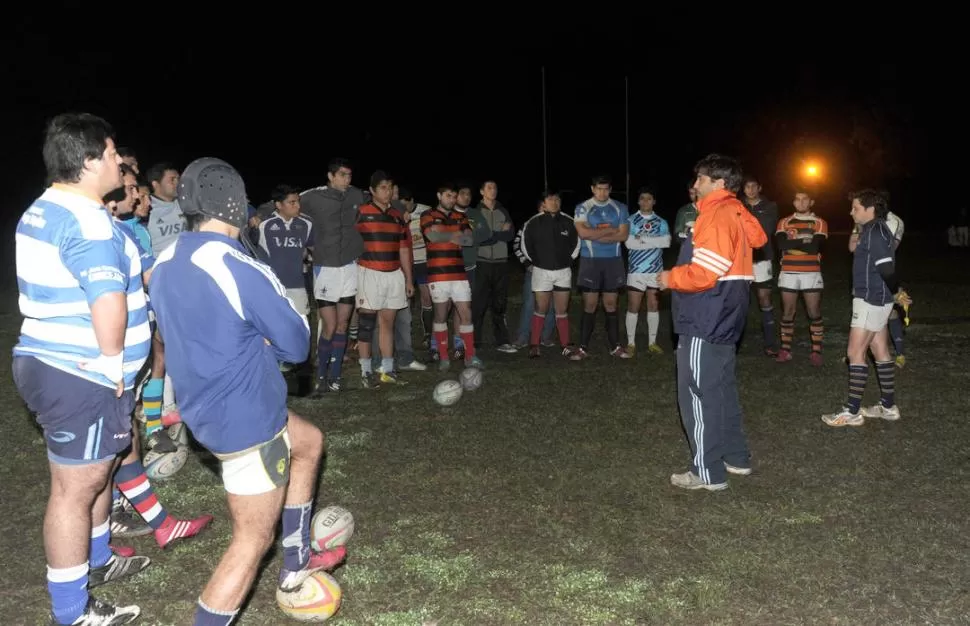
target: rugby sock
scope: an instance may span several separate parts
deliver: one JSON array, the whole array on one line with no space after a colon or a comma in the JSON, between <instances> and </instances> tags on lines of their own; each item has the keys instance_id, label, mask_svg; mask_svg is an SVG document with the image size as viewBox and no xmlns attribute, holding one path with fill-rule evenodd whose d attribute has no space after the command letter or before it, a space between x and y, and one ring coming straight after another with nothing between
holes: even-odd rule
<instances>
[{"instance_id":1,"label":"rugby sock","mask_svg":"<svg viewBox=\"0 0 970 626\"><path fill-rule=\"evenodd\" d=\"M784 316L781 320L781 350L791 351L794 331L794 318L790 319L785 319Z\"/></svg>"},{"instance_id":2,"label":"rugby sock","mask_svg":"<svg viewBox=\"0 0 970 626\"><path fill-rule=\"evenodd\" d=\"M59 624L72 624L84 613L89 597L87 584L89 568L87 562L83 564L66 568L55 569L48 566L47 571L48 590L51 598L53 615Z\"/></svg>"},{"instance_id":3,"label":"rugby sock","mask_svg":"<svg viewBox=\"0 0 970 626\"><path fill-rule=\"evenodd\" d=\"M904 355L904 329L903 320L899 317L890 317L888 324L888 329L895 351L897 355Z\"/></svg>"},{"instance_id":4,"label":"rugby sock","mask_svg":"<svg viewBox=\"0 0 970 626\"><path fill-rule=\"evenodd\" d=\"M366 358L358 360L360 367L362 376L369 376L372 372L372 365L373 363L371 358Z\"/></svg>"},{"instance_id":5,"label":"rugby sock","mask_svg":"<svg viewBox=\"0 0 970 626\"><path fill-rule=\"evenodd\" d=\"M176 397L173 383L169 375L167 373L164 378L164 383L162 395L163 395L163 413L176 405Z\"/></svg>"},{"instance_id":6,"label":"rugby sock","mask_svg":"<svg viewBox=\"0 0 970 626\"><path fill-rule=\"evenodd\" d=\"M611 312L606 312L606 328L609 344L611 349L619 345L619 328L618 311L613 311Z\"/></svg>"},{"instance_id":7,"label":"rugby sock","mask_svg":"<svg viewBox=\"0 0 970 626\"><path fill-rule=\"evenodd\" d=\"M539 345L541 335L545 319L545 314L541 314L537 312L532 315L530 330L530 338L529 342L530 346L535 346Z\"/></svg>"},{"instance_id":8,"label":"rugby sock","mask_svg":"<svg viewBox=\"0 0 970 626\"><path fill-rule=\"evenodd\" d=\"M659 311L647 311L647 317L648 327L649 345L657 344L656 343L659 325Z\"/></svg>"},{"instance_id":9,"label":"rugby sock","mask_svg":"<svg viewBox=\"0 0 970 626\"><path fill-rule=\"evenodd\" d=\"M470 361L475 355L474 329L474 325L463 325L459 327L459 332L463 341L465 349L465 362Z\"/></svg>"},{"instance_id":10,"label":"rugby sock","mask_svg":"<svg viewBox=\"0 0 970 626\"><path fill-rule=\"evenodd\" d=\"M454 349L464 349L464 341L460 335L456 334L453 338L453 343Z\"/></svg>"},{"instance_id":11,"label":"rugby sock","mask_svg":"<svg viewBox=\"0 0 970 626\"><path fill-rule=\"evenodd\" d=\"M639 314L635 312L628 312L626 314L626 322L627 344L631 346L635 346L635 339L636 329L638 324Z\"/></svg>"},{"instance_id":12,"label":"rugby sock","mask_svg":"<svg viewBox=\"0 0 970 626\"><path fill-rule=\"evenodd\" d=\"M345 334L336 333L331 340L333 354L330 364L330 379L335 380L341 378L342 370L343 359L347 343L347 339Z\"/></svg>"},{"instance_id":13,"label":"rugby sock","mask_svg":"<svg viewBox=\"0 0 970 626\"><path fill-rule=\"evenodd\" d=\"M894 394L894 361L876 362L877 377L881 392L881 404L886 408L890 408L895 405Z\"/></svg>"},{"instance_id":14,"label":"rugby sock","mask_svg":"<svg viewBox=\"0 0 970 626\"><path fill-rule=\"evenodd\" d=\"M282 530L283 568L290 571L298 571L304 568L309 561L310 539L310 532L312 505L312 501L303 504L289 505L284 506L282 518Z\"/></svg>"},{"instance_id":15,"label":"rugby sock","mask_svg":"<svg viewBox=\"0 0 970 626\"><path fill-rule=\"evenodd\" d=\"M168 514L158 501L157 497L146 475L141 461L137 460L132 463L121 465L115 475L115 481L118 487L143 519L155 530L163 526L168 519Z\"/></svg>"},{"instance_id":16,"label":"rugby sock","mask_svg":"<svg viewBox=\"0 0 970 626\"><path fill-rule=\"evenodd\" d=\"M332 344L331 340L326 338L321 335L318 340L318 348L317 352L318 360L318 378L324 378L327 376L329 363L332 350Z\"/></svg>"},{"instance_id":17,"label":"rugby sock","mask_svg":"<svg viewBox=\"0 0 970 626\"><path fill-rule=\"evenodd\" d=\"M350 341L357 341L358 339L359 324L351 324L349 326L347 336Z\"/></svg>"},{"instance_id":18,"label":"rugby sock","mask_svg":"<svg viewBox=\"0 0 970 626\"><path fill-rule=\"evenodd\" d=\"M232 622L238 612L238 609L230 611L220 611L209 607L203 603L200 596L197 602L196 612L194 618L193 626L229 626Z\"/></svg>"},{"instance_id":19,"label":"rugby sock","mask_svg":"<svg viewBox=\"0 0 970 626\"><path fill-rule=\"evenodd\" d=\"M391 374L394 370L394 357L383 357L381 361L381 368L384 373Z\"/></svg>"},{"instance_id":20,"label":"rugby sock","mask_svg":"<svg viewBox=\"0 0 970 626\"><path fill-rule=\"evenodd\" d=\"M822 352L822 348L824 333L823 318L810 319L810 331L811 335L812 351L820 353Z\"/></svg>"},{"instance_id":21,"label":"rugby sock","mask_svg":"<svg viewBox=\"0 0 970 626\"><path fill-rule=\"evenodd\" d=\"M421 312L421 320L423 332L426 335L432 333L433 307L422 307Z\"/></svg>"},{"instance_id":22,"label":"rugby sock","mask_svg":"<svg viewBox=\"0 0 970 626\"><path fill-rule=\"evenodd\" d=\"M591 338L595 321L596 312L586 312L584 311L581 318L581 325L580 329L581 337L581 341L580 346L585 349L588 345Z\"/></svg>"},{"instance_id":23,"label":"rugby sock","mask_svg":"<svg viewBox=\"0 0 970 626\"><path fill-rule=\"evenodd\" d=\"M107 563L113 554L109 546L110 536L110 519L106 519L103 523L97 526L92 529L90 546L89 561L89 567L94 568L101 567Z\"/></svg>"},{"instance_id":24,"label":"rugby sock","mask_svg":"<svg viewBox=\"0 0 970 626\"><path fill-rule=\"evenodd\" d=\"M558 332L561 345L565 348L570 342L570 336L569 319L568 314L556 314L556 325Z\"/></svg>"},{"instance_id":25,"label":"rugby sock","mask_svg":"<svg viewBox=\"0 0 970 626\"><path fill-rule=\"evenodd\" d=\"M777 346L777 342L774 317L773 314L773 307L769 306L769 307L761 309L762 313L762 318L764 342L765 348L773 348Z\"/></svg>"},{"instance_id":26,"label":"rugby sock","mask_svg":"<svg viewBox=\"0 0 970 626\"><path fill-rule=\"evenodd\" d=\"M142 396L143 400L143 408L146 421L146 436L150 436L154 432L162 428L161 416L164 385L164 379L158 378L151 378L144 387Z\"/></svg>"},{"instance_id":27,"label":"rugby sock","mask_svg":"<svg viewBox=\"0 0 970 626\"><path fill-rule=\"evenodd\" d=\"M860 410L862 400L868 376L868 364L863 364L855 365L850 363L849 368L849 381L848 398L846 406L853 414L858 414Z\"/></svg>"},{"instance_id":28,"label":"rugby sock","mask_svg":"<svg viewBox=\"0 0 970 626\"><path fill-rule=\"evenodd\" d=\"M441 360L449 360L448 347L448 328L447 323L435 323L433 326L433 332L439 354Z\"/></svg>"}]
</instances>

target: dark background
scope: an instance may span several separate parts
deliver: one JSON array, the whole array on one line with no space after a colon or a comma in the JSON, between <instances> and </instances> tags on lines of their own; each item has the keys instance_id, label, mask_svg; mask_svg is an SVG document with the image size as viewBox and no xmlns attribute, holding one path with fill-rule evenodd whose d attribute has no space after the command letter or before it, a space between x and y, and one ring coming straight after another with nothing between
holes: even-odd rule
<instances>
[{"instance_id":1,"label":"dark background","mask_svg":"<svg viewBox=\"0 0 970 626\"><path fill-rule=\"evenodd\" d=\"M543 185L542 68L546 68L549 186L565 190L566 211L588 195L590 175L602 172L612 175L617 198L625 195L624 77L629 77L629 167L632 191L646 184L656 189L659 213L671 220L684 202L694 163L712 150L732 155L764 181L764 194L787 212L805 159L817 160L822 169L816 211L832 221L832 230L849 228L847 191L863 186L886 187L908 230L944 230L956 205L933 205L926 197L936 184L930 172L929 128L960 108L959 102L933 96L941 66L930 72L924 59L856 46L826 57L796 46L726 46L708 50L682 33L666 44L636 38L613 47L589 45L581 29L542 42L526 31L441 43L433 28L406 36L381 37L364 32L339 44L339 26L330 23L317 38L269 29L264 33L199 24L175 15L164 38L134 17L132 38L102 39L65 19L53 25L41 15L14 15L3 48L8 130L2 158L4 217L10 225L42 189L44 174L40 148L45 120L61 111L84 110L104 116L116 128L119 144L135 149L143 172L156 160L169 160L180 168L199 156L221 156L242 171L253 204L265 201L274 185L284 182L304 187L324 184L327 159L339 155L354 160L356 185L364 186L375 167L385 169L426 203L433 203L435 187L441 180L469 179L476 190L484 176L498 179L501 199L519 222L531 213ZM114 16L111 27L122 34L129 23ZM950 126L952 133L964 133L960 116ZM298 14L284 23L298 30Z\"/></svg>"}]
</instances>

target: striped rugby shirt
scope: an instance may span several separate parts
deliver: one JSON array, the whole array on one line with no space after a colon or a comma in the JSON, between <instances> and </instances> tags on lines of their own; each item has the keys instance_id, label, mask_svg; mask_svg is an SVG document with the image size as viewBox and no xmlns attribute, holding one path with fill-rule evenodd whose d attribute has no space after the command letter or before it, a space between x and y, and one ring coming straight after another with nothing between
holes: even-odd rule
<instances>
[{"instance_id":1,"label":"striped rugby shirt","mask_svg":"<svg viewBox=\"0 0 970 626\"><path fill-rule=\"evenodd\" d=\"M465 232L471 233L471 226L466 215L456 210L446 211L439 207L423 213L420 222L427 252L428 282L462 281L467 280L462 245L450 242L432 242L428 238L431 227L438 226L442 228L439 232L446 232L450 234Z\"/></svg>"},{"instance_id":2,"label":"striped rugby shirt","mask_svg":"<svg viewBox=\"0 0 970 626\"><path fill-rule=\"evenodd\" d=\"M23 214L16 229L16 268L18 281L20 310L24 318L20 338L13 351L15 356L32 356L50 366L106 387L114 388L115 384L102 374L81 370L77 363L95 360L101 354L92 323L90 307L103 293L126 292L128 310L123 362L125 389L132 389L138 372L147 358L151 347L151 335L145 294L142 283L142 268L138 246L116 223L100 202L60 185L56 184L46 190Z\"/></svg>"},{"instance_id":3,"label":"striped rugby shirt","mask_svg":"<svg viewBox=\"0 0 970 626\"><path fill-rule=\"evenodd\" d=\"M409 232L398 212L392 208L384 210L369 202L359 208L356 227L363 241L364 249L357 261L358 266L377 271L392 272L401 268L400 250L409 248Z\"/></svg>"}]
</instances>

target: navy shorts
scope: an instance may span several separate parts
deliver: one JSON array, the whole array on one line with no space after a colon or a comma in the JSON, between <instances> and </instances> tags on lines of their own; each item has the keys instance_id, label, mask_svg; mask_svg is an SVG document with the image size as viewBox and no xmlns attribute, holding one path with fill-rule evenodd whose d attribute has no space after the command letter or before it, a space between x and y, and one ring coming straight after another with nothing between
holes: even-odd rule
<instances>
[{"instance_id":1,"label":"navy shorts","mask_svg":"<svg viewBox=\"0 0 970 626\"><path fill-rule=\"evenodd\" d=\"M423 285L428 283L428 275L427 262L421 263L414 263L412 271L414 284L419 285Z\"/></svg>"},{"instance_id":2,"label":"navy shorts","mask_svg":"<svg viewBox=\"0 0 970 626\"><path fill-rule=\"evenodd\" d=\"M618 257L610 258L594 258L582 257L580 261L577 279L577 286L581 291L607 293L615 293L625 286L626 280L626 269L622 258Z\"/></svg>"},{"instance_id":3,"label":"navy shorts","mask_svg":"<svg viewBox=\"0 0 970 626\"><path fill-rule=\"evenodd\" d=\"M115 389L102 386L48 365L31 356L16 356L13 360L13 377L19 393L43 430L49 458L56 463L66 465L88 464L112 459L130 447L132 424L131 417L135 402L133 391L126 390L120 398L115 397Z\"/></svg>"}]
</instances>

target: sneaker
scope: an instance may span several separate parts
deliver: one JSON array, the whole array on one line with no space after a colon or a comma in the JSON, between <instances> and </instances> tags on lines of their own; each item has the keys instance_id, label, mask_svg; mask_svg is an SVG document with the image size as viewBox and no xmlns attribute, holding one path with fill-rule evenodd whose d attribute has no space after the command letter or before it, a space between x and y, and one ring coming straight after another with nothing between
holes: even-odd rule
<instances>
[{"instance_id":1,"label":"sneaker","mask_svg":"<svg viewBox=\"0 0 970 626\"><path fill-rule=\"evenodd\" d=\"M779 363L791 361L793 357L790 351L786 349L781 349L778 353L775 359Z\"/></svg>"},{"instance_id":2,"label":"sneaker","mask_svg":"<svg viewBox=\"0 0 970 626\"><path fill-rule=\"evenodd\" d=\"M556 342L551 339L545 339L541 340L540 345L543 347L551 348L556 346Z\"/></svg>"},{"instance_id":3,"label":"sneaker","mask_svg":"<svg viewBox=\"0 0 970 626\"><path fill-rule=\"evenodd\" d=\"M683 489L694 490L702 489L710 491L719 491L729 488L726 482L717 484L705 483L695 474L690 471L684 473L671 475L670 481L672 485Z\"/></svg>"},{"instance_id":4,"label":"sneaker","mask_svg":"<svg viewBox=\"0 0 970 626\"><path fill-rule=\"evenodd\" d=\"M293 571L281 568L279 579L279 589L285 592L290 592L298 590L311 574L321 570L329 571L333 569L346 558L346 546L339 546L334 549L322 552L315 552L311 550L310 558L306 566L301 570Z\"/></svg>"},{"instance_id":5,"label":"sneaker","mask_svg":"<svg viewBox=\"0 0 970 626\"><path fill-rule=\"evenodd\" d=\"M465 347L456 347L453 351L451 360L460 361L464 360L465 354Z\"/></svg>"},{"instance_id":6,"label":"sneaker","mask_svg":"<svg viewBox=\"0 0 970 626\"><path fill-rule=\"evenodd\" d=\"M160 429L151 433L148 437L147 445L149 450L160 453L173 453L178 451L176 443L172 440L164 429Z\"/></svg>"},{"instance_id":7,"label":"sneaker","mask_svg":"<svg viewBox=\"0 0 970 626\"><path fill-rule=\"evenodd\" d=\"M610 356L611 356L623 359L629 359L633 357L621 346L617 344L610 352Z\"/></svg>"},{"instance_id":8,"label":"sneaker","mask_svg":"<svg viewBox=\"0 0 970 626\"><path fill-rule=\"evenodd\" d=\"M448 371L450 368L450 360L446 359L442 359L438 361L438 371Z\"/></svg>"},{"instance_id":9,"label":"sneaker","mask_svg":"<svg viewBox=\"0 0 970 626\"><path fill-rule=\"evenodd\" d=\"M837 413L822 415L821 420L831 427L854 426L859 426L863 425L865 420L863 415L852 413L848 408L844 407Z\"/></svg>"},{"instance_id":10,"label":"sneaker","mask_svg":"<svg viewBox=\"0 0 970 626\"><path fill-rule=\"evenodd\" d=\"M113 582L137 574L149 566L151 562L150 558L146 556L137 556L127 557L113 554L107 563L100 567L90 569L88 588L94 588L109 582Z\"/></svg>"},{"instance_id":11,"label":"sneaker","mask_svg":"<svg viewBox=\"0 0 970 626\"><path fill-rule=\"evenodd\" d=\"M379 379L377 375L373 373L366 374L361 374L361 388L373 390L380 389L380 384Z\"/></svg>"},{"instance_id":12,"label":"sneaker","mask_svg":"<svg viewBox=\"0 0 970 626\"><path fill-rule=\"evenodd\" d=\"M414 360L409 363L404 365L399 366L399 369L403 371L426 371L428 366L416 360Z\"/></svg>"},{"instance_id":13,"label":"sneaker","mask_svg":"<svg viewBox=\"0 0 970 626\"><path fill-rule=\"evenodd\" d=\"M895 361L897 368L901 369L905 367L906 362L906 358L904 354L900 354L896 356Z\"/></svg>"},{"instance_id":14,"label":"sneaker","mask_svg":"<svg viewBox=\"0 0 970 626\"><path fill-rule=\"evenodd\" d=\"M465 360L465 367L473 367L484 370L484 364L482 360L477 356L471 357L473 358Z\"/></svg>"},{"instance_id":15,"label":"sneaker","mask_svg":"<svg viewBox=\"0 0 970 626\"><path fill-rule=\"evenodd\" d=\"M562 347L562 351L561 352L562 356L568 359L573 360L573 356L576 354L578 349L572 344L567 345Z\"/></svg>"},{"instance_id":16,"label":"sneaker","mask_svg":"<svg viewBox=\"0 0 970 626\"><path fill-rule=\"evenodd\" d=\"M653 344L649 344L647 349L649 353L656 354L664 354L664 350L656 343L651 343Z\"/></svg>"},{"instance_id":17,"label":"sneaker","mask_svg":"<svg viewBox=\"0 0 970 626\"><path fill-rule=\"evenodd\" d=\"M525 341L517 341L511 345L517 351L521 350L525 348L529 347L529 344L527 340Z\"/></svg>"},{"instance_id":18,"label":"sneaker","mask_svg":"<svg viewBox=\"0 0 970 626\"><path fill-rule=\"evenodd\" d=\"M164 549L172 542L178 539L190 538L201 532L213 519L213 515L204 515L191 520L180 520L170 516L164 525L154 531L155 539L160 548Z\"/></svg>"},{"instance_id":19,"label":"sneaker","mask_svg":"<svg viewBox=\"0 0 970 626\"><path fill-rule=\"evenodd\" d=\"M752 467L746 467L734 466L725 462L724 465L727 472L731 474L745 476L752 474Z\"/></svg>"},{"instance_id":20,"label":"sneaker","mask_svg":"<svg viewBox=\"0 0 970 626\"><path fill-rule=\"evenodd\" d=\"M530 346L528 355L530 359L540 358L541 352L540 348L537 344L536 346Z\"/></svg>"},{"instance_id":21,"label":"sneaker","mask_svg":"<svg viewBox=\"0 0 970 626\"><path fill-rule=\"evenodd\" d=\"M327 380L326 384L329 392L340 392L342 387L342 378L335 378L337 379Z\"/></svg>"},{"instance_id":22,"label":"sneaker","mask_svg":"<svg viewBox=\"0 0 970 626\"><path fill-rule=\"evenodd\" d=\"M575 349L569 357L570 360L574 361L578 361L583 360L589 358L589 355L585 348L581 346L579 348Z\"/></svg>"},{"instance_id":23,"label":"sneaker","mask_svg":"<svg viewBox=\"0 0 970 626\"><path fill-rule=\"evenodd\" d=\"M380 384L403 385L408 385L407 381L400 380L395 372L388 373L380 370L378 370L378 377Z\"/></svg>"},{"instance_id":24,"label":"sneaker","mask_svg":"<svg viewBox=\"0 0 970 626\"><path fill-rule=\"evenodd\" d=\"M813 366L817 367L821 367L823 363L823 358L821 352L813 351L810 355L810 361Z\"/></svg>"},{"instance_id":25,"label":"sneaker","mask_svg":"<svg viewBox=\"0 0 970 626\"><path fill-rule=\"evenodd\" d=\"M636 352L636 348L635 344L628 344L626 347L626 353L629 355L630 359L634 357Z\"/></svg>"},{"instance_id":26,"label":"sneaker","mask_svg":"<svg viewBox=\"0 0 970 626\"><path fill-rule=\"evenodd\" d=\"M432 349L434 350L429 350L429 360L433 362L439 362L440 360L440 354L438 350L436 349Z\"/></svg>"},{"instance_id":27,"label":"sneaker","mask_svg":"<svg viewBox=\"0 0 970 626\"><path fill-rule=\"evenodd\" d=\"M311 397L313 399L318 399L324 397L329 391L329 387L325 378L317 378Z\"/></svg>"},{"instance_id":28,"label":"sneaker","mask_svg":"<svg viewBox=\"0 0 970 626\"><path fill-rule=\"evenodd\" d=\"M889 421L895 421L899 420L901 416L897 404L887 408L880 403L878 403L870 407L863 407L860 412L863 417L868 418L877 418Z\"/></svg>"},{"instance_id":29,"label":"sneaker","mask_svg":"<svg viewBox=\"0 0 970 626\"><path fill-rule=\"evenodd\" d=\"M126 510L122 507L112 509L110 517L110 533L112 537L121 538L128 538L145 536L151 534L153 530L137 513Z\"/></svg>"},{"instance_id":30,"label":"sneaker","mask_svg":"<svg viewBox=\"0 0 970 626\"><path fill-rule=\"evenodd\" d=\"M425 334L423 337L422 343L422 347L426 348L430 348L431 344L431 334Z\"/></svg>"},{"instance_id":31,"label":"sneaker","mask_svg":"<svg viewBox=\"0 0 970 626\"><path fill-rule=\"evenodd\" d=\"M508 353L514 353L518 351L511 343L505 343L500 345L496 348L499 352Z\"/></svg>"},{"instance_id":32,"label":"sneaker","mask_svg":"<svg viewBox=\"0 0 970 626\"><path fill-rule=\"evenodd\" d=\"M88 603L83 614L73 622L71 626L117 626L130 623L140 615L140 609L137 605L121 606L115 606L89 596ZM52 612L49 616L49 624L55 626L59 624Z\"/></svg>"}]
</instances>

